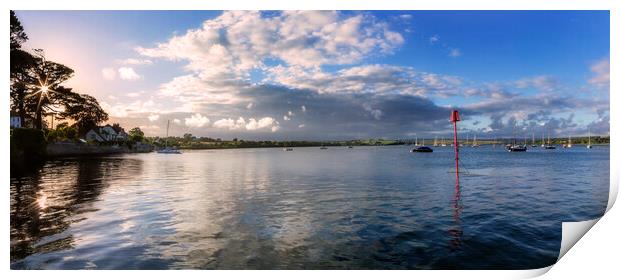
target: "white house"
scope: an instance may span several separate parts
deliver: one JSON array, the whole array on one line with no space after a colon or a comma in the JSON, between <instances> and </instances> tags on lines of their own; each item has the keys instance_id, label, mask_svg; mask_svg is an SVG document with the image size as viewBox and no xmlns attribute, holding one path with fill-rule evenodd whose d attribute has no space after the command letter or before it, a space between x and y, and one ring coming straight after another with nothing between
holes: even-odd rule
<instances>
[{"instance_id":1,"label":"white house","mask_svg":"<svg viewBox=\"0 0 620 280\"><path fill-rule=\"evenodd\" d=\"M20 128L21 126L21 118L19 116L15 116L11 115L10 120L10 127L13 128Z\"/></svg>"},{"instance_id":2,"label":"white house","mask_svg":"<svg viewBox=\"0 0 620 280\"><path fill-rule=\"evenodd\" d=\"M88 131L85 136L86 140L93 140L99 142L105 142L106 140L93 129L92 129Z\"/></svg>"},{"instance_id":3,"label":"white house","mask_svg":"<svg viewBox=\"0 0 620 280\"><path fill-rule=\"evenodd\" d=\"M103 126L92 129L86 133L85 138L88 140L93 140L98 142L119 141L124 141L128 140L128 135L123 128L117 127L116 128L110 125Z\"/></svg>"}]
</instances>

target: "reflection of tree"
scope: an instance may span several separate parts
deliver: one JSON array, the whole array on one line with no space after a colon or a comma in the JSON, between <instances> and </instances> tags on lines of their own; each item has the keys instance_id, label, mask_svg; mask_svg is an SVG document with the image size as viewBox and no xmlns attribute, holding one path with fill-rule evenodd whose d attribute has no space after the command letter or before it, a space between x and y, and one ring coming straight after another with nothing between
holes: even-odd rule
<instances>
[{"instance_id":1,"label":"reflection of tree","mask_svg":"<svg viewBox=\"0 0 620 280\"><path fill-rule=\"evenodd\" d=\"M62 233L73 224L72 216L91 210L93 202L99 197L109 184L109 180L118 176L127 177L141 172L141 161L121 158L96 158L49 162L40 169L29 174L12 174L10 191L11 201L10 209L11 239L11 261L19 260L34 253L72 248L73 241L71 236L54 236L46 240L42 238Z\"/></svg>"},{"instance_id":2,"label":"reflection of tree","mask_svg":"<svg viewBox=\"0 0 620 280\"><path fill-rule=\"evenodd\" d=\"M449 234L451 237L450 243L450 247L452 251L456 251L461 250L462 242L462 238L463 232L461 228L460 222L460 217L463 207L461 198L460 187L457 180L455 191L454 198L452 202L453 216L454 224L452 228L448 230Z\"/></svg>"}]
</instances>

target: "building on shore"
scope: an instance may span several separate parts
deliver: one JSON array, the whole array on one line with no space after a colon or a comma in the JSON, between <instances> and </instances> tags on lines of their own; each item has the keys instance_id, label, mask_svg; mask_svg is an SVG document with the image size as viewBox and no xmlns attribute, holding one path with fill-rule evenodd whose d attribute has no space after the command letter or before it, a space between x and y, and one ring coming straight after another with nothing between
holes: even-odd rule
<instances>
[{"instance_id":1,"label":"building on shore","mask_svg":"<svg viewBox=\"0 0 620 280\"><path fill-rule=\"evenodd\" d=\"M122 127L118 126L113 126L109 125L101 126L97 127L90 130L85 134L85 139L94 141L99 142L110 142L127 141L129 137Z\"/></svg>"},{"instance_id":2,"label":"building on shore","mask_svg":"<svg viewBox=\"0 0 620 280\"><path fill-rule=\"evenodd\" d=\"M20 115L13 111L11 111L10 114L10 127L13 128L20 128L22 127Z\"/></svg>"}]
</instances>

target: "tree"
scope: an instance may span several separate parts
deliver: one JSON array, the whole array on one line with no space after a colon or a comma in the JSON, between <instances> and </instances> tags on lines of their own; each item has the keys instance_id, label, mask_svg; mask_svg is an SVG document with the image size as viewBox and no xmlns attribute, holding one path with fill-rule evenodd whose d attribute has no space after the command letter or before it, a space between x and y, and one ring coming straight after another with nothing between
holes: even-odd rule
<instances>
[{"instance_id":1,"label":"tree","mask_svg":"<svg viewBox=\"0 0 620 280\"><path fill-rule=\"evenodd\" d=\"M183 136L183 138L185 141L186 142L191 142L193 138L193 135L189 133L185 133Z\"/></svg>"},{"instance_id":2,"label":"tree","mask_svg":"<svg viewBox=\"0 0 620 280\"><path fill-rule=\"evenodd\" d=\"M57 91L63 87L60 84L72 77L74 72L72 69L64 65L46 60L41 49L35 50L37 55L36 63L32 71L32 73L37 83L29 84L27 85L30 93L26 97L27 101L30 105L30 109L36 114L35 127L38 129L42 129L42 117L48 110L53 110L51 106L55 105L59 100L63 98L63 91Z\"/></svg>"},{"instance_id":3,"label":"tree","mask_svg":"<svg viewBox=\"0 0 620 280\"><path fill-rule=\"evenodd\" d=\"M10 79L11 109L17 110L23 124L27 115L35 116L35 127L41 130L43 126L43 116L50 112L58 113L60 119L70 118L76 121L73 125L82 135L91 128L108 119L108 115L100 106L94 97L84 94L74 93L71 88L66 88L60 85L73 76L74 70L62 64L46 60L42 50L34 49L34 55L21 49L22 44L28 39L23 27L14 12L11 10L10 32Z\"/></svg>"},{"instance_id":4,"label":"tree","mask_svg":"<svg viewBox=\"0 0 620 280\"><path fill-rule=\"evenodd\" d=\"M49 141L62 140L76 140L78 137L78 132L76 128L72 126L70 126L65 122L58 124L55 129L50 129L47 135L47 140Z\"/></svg>"},{"instance_id":5,"label":"tree","mask_svg":"<svg viewBox=\"0 0 620 280\"><path fill-rule=\"evenodd\" d=\"M69 118L75 121L73 125L78 131L79 135L83 135L91 129L95 127L100 123L108 120L108 115L101 107L96 99L90 95L77 93L73 92L71 88L67 88L60 86L55 90L51 96L51 99L56 101L55 105L63 107L63 111L59 112L58 117L60 119L65 119Z\"/></svg>"},{"instance_id":6,"label":"tree","mask_svg":"<svg viewBox=\"0 0 620 280\"><path fill-rule=\"evenodd\" d=\"M114 123L113 122L112 127L118 134L121 131L123 131L123 129L120 125L119 123Z\"/></svg>"},{"instance_id":7,"label":"tree","mask_svg":"<svg viewBox=\"0 0 620 280\"><path fill-rule=\"evenodd\" d=\"M139 142L143 141L144 137L144 134L139 127L135 127L130 130L128 134L129 136L130 141Z\"/></svg>"},{"instance_id":8,"label":"tree","mask_svg":"<svg viewBox=\"0 0 620 280\"><path fill-rule=\"evenodd\" d=\"M28 40L28 37L24 30L24 29L20 22L15 13L11 9L10 14L10 51L16 50L21 48L22 43Z\"/></svg>"},{"instance_id":9,"label":"tree","mask_svg":"<svg viewBox=\"0 0 620 280\"><path fill-rule=\"evenodd\" d=\"M27 84L35 83L30 70L33 69L36 62L36 58L26 51L21 50L21 46L28 38L19 20L13 11L10 11L10 85L11 107L12 110L16 110L20 117L21 124L25 124L26 111L25 100L27 92Z\"/></svg>"}]
</instances>

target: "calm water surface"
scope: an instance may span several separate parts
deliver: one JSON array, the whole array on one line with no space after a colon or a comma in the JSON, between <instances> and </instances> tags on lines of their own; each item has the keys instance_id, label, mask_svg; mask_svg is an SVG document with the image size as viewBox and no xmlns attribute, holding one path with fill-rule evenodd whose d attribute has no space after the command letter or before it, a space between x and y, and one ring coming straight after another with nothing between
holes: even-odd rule
<instances>
[{"instance_id":1,"label":"calm water surface","mask_svg":"<svg viewBox=\"0 0 620 280\"><path fill-rule=\"evenodd\" d=\"M609 185L609 147L597 147L589 151L580 145L571 149L543 150L539 148L523 153L508 153L499 147L463 148L460 188L456 190L453 166L453 153L450 147L437 147L432 154L411 154L408 146L368 147L296 148L291 153L278 149L257 149L186 151L183 155L137 154L108 157L49 161L33 171L11 170L10 202L11 240L11 269L294 269L480 269L491 268L514 269L543 267L555 263L561 243L561 222L596 218L603 214L607 204Z\"/></svg>"}]
</instances>

